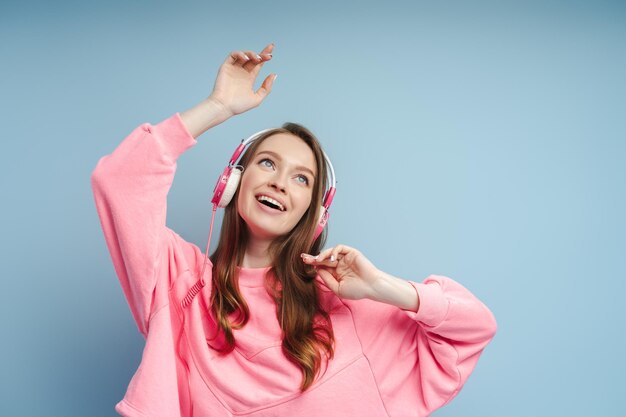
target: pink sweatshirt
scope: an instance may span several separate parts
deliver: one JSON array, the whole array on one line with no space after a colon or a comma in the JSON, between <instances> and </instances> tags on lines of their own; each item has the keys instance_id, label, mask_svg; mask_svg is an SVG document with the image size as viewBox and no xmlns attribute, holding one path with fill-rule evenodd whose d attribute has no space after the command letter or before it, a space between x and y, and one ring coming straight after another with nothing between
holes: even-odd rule
<instances>
[{"instance_id":1,"label":"pink sweatshirt","mask_svg":"<svg viewBox=\"0 0 626 417\"><path fill-rule=\"evenodd\" d=\"M302 376L301 371L282 354L281 335L274 303L263 287L264 274L269 269L239 269L239 286L250 307L250 321L242 330L235 330L236 349L226 356L218 356L205 341L215 334L216 324L208 314L211 266L207 264L207 284L188 306L182 307L181 302L201 271L204 254L197 246L186 241L166 226L167 195L175 174L177 157L197 143L177 113L157 125L141 124L111 154L100 159L91 177L97 210L116 272L136 323L146 342L141 362L128 387L125 397L114 407L119 414L129 417L222 416L393 416L425 416L449 402L460 390L474 368L482 351L496 333L496 321L488 308L460 284L445 276L431 275L421 283L411 282L419 296L420 305L417 313L369 300L345 300L337 298L317 276L322 303L330 313L336 342L334 358L321 378L302 394L298 390ZM180 344L177 352L177 339L181 330ZM190 365L188 370L180 357Z\"/></svg>"}]
</instances>

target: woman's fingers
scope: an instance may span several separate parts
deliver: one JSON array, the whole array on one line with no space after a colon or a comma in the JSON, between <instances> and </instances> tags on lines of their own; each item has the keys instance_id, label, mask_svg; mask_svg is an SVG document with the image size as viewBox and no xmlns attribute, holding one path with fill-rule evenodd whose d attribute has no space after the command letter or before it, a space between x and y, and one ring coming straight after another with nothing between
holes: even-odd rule
<instances>
[{"instance_id":1,"label":"woman's fingers","mask_svg":"<svg viewBox=\"0 0 626 417\"><path fill-rule=\"evenodd\" d=\"M328 248L322 251L321 251L319 255L317 255L316 260L322 261L328 258L329 258L331 252L333 248Z\"/></svg>"},{"instance_id":2,"label":"woman's fingers","mask_svg":"<svg viewBox=\"0 0 626 417\"><path fill-rule=\"evenodd\" d=\"M263 58L266 59L271 59L273 50L274 48L274 44L272 43L270 43L263 49L259 55Z\"/></svg>"},{"instance_id":3,"label":"woman's fingers","mask_svg":"<svg viewBox=\"0 0 626 417\"><path fill-rule=\"evenodd\" d=\"M244 68L249 71L257 67L258 64L260 70L260 67L266 61L270 60L272 57L272 53L274 45L270 44L271 45L266 46L260 54L250 50L244 51L234 51L230 53L229 59L229 63L236 65L240 65Z\"/></svg>"},{"instance_id":4,"label":"woman's fingers","mask_svg":"<svg viewBox=\"0 0 626 417\"><path fill-rule=\"evenodd\" d=\"M272 58L273 44L270 44L265 48L258 54L253 51L246 51L246 54L249 58L248 62L244 63L243 68L249 71L254 71L259 72L264 62L269 60Z\"/></svg>"},{"instance_id":5,"label":"woman's fingers","mask_svg":"<svg viewBox=\"0 0 626 417\"><path fill-rule=\"evenodd\" d=\"M346 249L348 248L343 245L337 245L331 252L330 258L332 260L330 261L339 260L340 253L341 254L345 252L347 253Z\"/></svg>"},{"instance_id":6,"label":"woman's fingers","mask_svg":"<svg viewBox=\"0 0 626 417\"><path fill-rule=\"evenodd\" d=\"M262 59L262 57L255 52L250 50L246 51L244 51L245 54L249 59L250 60L254 62L260 62Z\"/></svg>"},{"instance_id":7,"label":"woman's fingers","mask_svg":"<svg viewBox=\"0 0 626 417\"><path fill-rule=\"evenodd\" d=\"M349 255L351 251L355 250L345 245L337 245L337 246L325 249L318 256L314 256L307 254L301 254L304 261L313 265L323 265L327 266L336 267L339 260L343 259L343 257Z\"/></svg>"},{"instance_id":8,"label":"woman's fingers","mask_svg":"<svg viewBox=\"0 0 626 417\"><path fill-rule=\"evenodd\" d=\"M315 266L322 266L335 267L337 266L337 262L328 260L328 259L325 260L319 257L321 255L315 256L307 254L301 254L302 260L306 263Z\"/></svg>"},{"instance_id":9,"label":"woman's fingers","mask_svg":"<svg viewBox=\"0 0 626 417\"><path fill-rule=\"evenodd\" d=\"M340 282L328 271L323 268L319 268L317 271L319 275L328 287L329 288L336 294L338 295Z\"/></svg>"},{"instance_id":10,"label":"woman's fingers","mask_svg":"<svg viewBox=\"0 0 626 417\"><path fill-rule=\"evenodd\" d=\"M339 258L335 256L331 256L333 252L334 248L328 248L324 250L317 256L316 262L325 262L326 265L329 265L336 266L336 262Z\"/></svg>"},{"instance_id":11,"label":"woman's fingers","mask_svg":"<svg viewBox=\"0 0 626 417\"><path fill-rule=\"evenodd\" d=\"M237 63L241 64L246 62L250 59L246 54L245 52L241 51L234 51L232 52L231 52L229 57L230 59L230 63L233 64Z\"/></svg>"},{"instance_id":12,"label":"woman's fingers","mask_svg":"<svg viewBox=\"0 0 626 417\"><path fill-rule=\"evenodd\" d=\"M335 262L341 259L353 249L345 245L339 245L327 249L320 253L320 259L327 259L332 262Z\"/></svg>"}]
</instances>

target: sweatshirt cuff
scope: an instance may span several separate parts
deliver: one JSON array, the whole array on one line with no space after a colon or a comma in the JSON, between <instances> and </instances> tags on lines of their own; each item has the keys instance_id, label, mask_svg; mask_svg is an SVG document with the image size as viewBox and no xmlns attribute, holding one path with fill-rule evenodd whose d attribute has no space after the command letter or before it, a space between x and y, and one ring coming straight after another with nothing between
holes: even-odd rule
<instances>
[{"instance_id":1,"label":"sweatshirt cuff","mask_svg":"<svg viewBox=\"0 0 626 417\"><path fill-rule=\"evenodd\" d=\"M154 126L144 125L146 130L150 131L161 139L165 147L166 156L170 158L170 160L174 161L185 151L197 143L197 141L189 131L183 122L179 113L178 112Z\"/></svg>"},{"instance_id":2,"label":"sweatshirt cuff","mask_svg":"<svg viewBox=\"0 0 626 417\"><path fill-rule=\"evenodd\" d=\"M441 286L436 282L432 282L427 284L408 281L415 289L419 298L418 312L404 310L406 314L414 320L418 321L430 327L434 327L440 324L445 318L448 312L449 302L445 297Z\"/></svg>"}]
</instances>

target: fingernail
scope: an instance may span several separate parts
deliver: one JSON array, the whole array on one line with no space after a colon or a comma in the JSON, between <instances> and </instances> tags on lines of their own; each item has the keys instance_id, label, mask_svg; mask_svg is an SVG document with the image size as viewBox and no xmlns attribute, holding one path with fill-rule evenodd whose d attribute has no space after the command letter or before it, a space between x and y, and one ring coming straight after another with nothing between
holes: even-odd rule
<instances>
[{"instance_id":1,"label":"fingernail","mask_svg":"<svg viewBox=\"0 0 626 417\"><path fill-rule=\"evenodd\" d=\"M259 58L259 60L262 59L260 55L257 54L256 56L258 60Z\"/></svg>"},{"instance_id":2,"label":"fingernail","mask_svg":"<svg viewBox=\"0 0 626 417\"><path fill-rule=\"evenodd\" d=\"M277 74L275 74L273 80L274 82L276 80L277 76Z\"/></svg>"},{"instance_id":3,"label":"fingernail","mask_svg":"<svg viewBox=\"0 0 626 417\"><path fill-rule=\"evenodd\" d=\"M335 258L334 255L331 255L330 260L330 262L334 262Z\"/></svg>"}]
</instances>

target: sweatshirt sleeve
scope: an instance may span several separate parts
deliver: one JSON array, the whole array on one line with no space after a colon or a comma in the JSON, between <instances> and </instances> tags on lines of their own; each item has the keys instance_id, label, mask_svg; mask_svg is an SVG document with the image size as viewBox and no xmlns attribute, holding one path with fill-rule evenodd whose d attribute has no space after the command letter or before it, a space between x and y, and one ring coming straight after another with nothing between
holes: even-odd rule
<instances>
[{"instance_id":1,"label":"sweatshirt sleeve","mask_svg":"<svg viewBox=\"0 0 626 417\"><path fill-rule=\"evenodd\" d=\"M410 282L419 295L420 303L417 312L406 311L386 304L369 300L353 301L349 303L363 351L369 361L382 397L390 416L411 415L427 415L449 402L461 389L476 365L482 351L494 336L497 328L495 318L489 309L462 285L445 276L431 275L421 283Z\"/></svg>"},{"instance_id":2,"label":"sweatshirt sleeve","mask_svg":"<svg viewBox=\"0 0 626 417\"><path fill-rule=\"evenodd\" d=\"M133 130L110 155L106 155L99 160L91 176L91 183L97 211L115 270L132 313L140 332L146 337L151 316L165 301L170 282L157 282L169 280L176 271L172 261L177 257L172 252L183 252L192 257L199 249L188 243L166 226L167 195L172 184L176 168L176 160L183 152L197 143L183 123L180 114L176 114L155 125L144 123ZM160 285L164 290L159 295L157 290Z\"/></svg>"}]
</instances>

